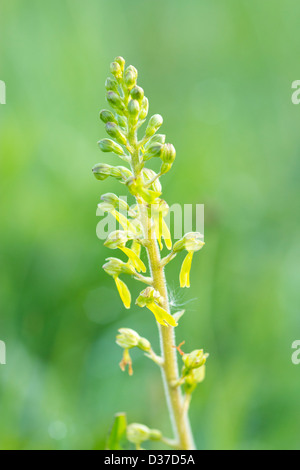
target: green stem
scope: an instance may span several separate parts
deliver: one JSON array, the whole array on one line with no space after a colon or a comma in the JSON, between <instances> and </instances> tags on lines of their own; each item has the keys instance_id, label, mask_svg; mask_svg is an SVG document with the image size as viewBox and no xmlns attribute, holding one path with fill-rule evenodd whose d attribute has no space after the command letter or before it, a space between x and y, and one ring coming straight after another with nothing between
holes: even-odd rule
<instances>
[{"instance_id":1,"label":"green stem","mask_svg":"<svg viewBox=\"0 0 300 470\"><path fill-rule=\"evenodd\" d=\"M163 359L163 363L161 367L166 396L175 439L178 444L178 448L185 450L193 450L195 447L188 416L184 404L182 393L180 387L173 386L179 379L174 328L170 326L165 327L158 324L159 333L161 342L161 355ZM145 237L149 242L146 248L148 255L150 271L153 279L153 287L160 293L162 300L162 306L166 311L170 313L170 308L164 272L161 262L161 257L154 230L153 229L153 222L148 216L147 207L143 200L137 198L140 211L141 220L145 233ZM141 166L139 159L139 150L136 133L136 129L131 129L128 136L129 143L133 150L132 155L132 168L135 176L139 175Z\"/></svg>"}]
</instances>

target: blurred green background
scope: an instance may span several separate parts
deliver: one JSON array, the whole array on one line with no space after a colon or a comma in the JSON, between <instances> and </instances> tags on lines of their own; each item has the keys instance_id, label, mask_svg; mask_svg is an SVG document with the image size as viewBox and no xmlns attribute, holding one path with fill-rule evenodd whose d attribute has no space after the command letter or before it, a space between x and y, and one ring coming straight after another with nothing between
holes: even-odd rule
<instances>
[{"instance_id":1,"label":"blurred green background","mask_svg":"<svg viewBox=\"0 0 300 470\"><path fill-rule=\"evenodd\" d=\"M101 269L105 257L112 255L96 237L96 206L102 193L121 190L112 180L96 182L90 168L99 161L116 162L118 158L102 155L95 143L105 136L97 111L106 106L104 84L112 58L120 54L139 69L139 82L149 98L151 113L161 113L165 119L163 130L178 151L173 171L164 177L164 196L170 203L205 203L205 247L194 259L191 290L178 291L179 258L166 270L174 302L188 309L178 332L178 342L185 340L187 350L201 347L210 352L206 381L196 390L191 409L191 419L199 449L299 449L300 400L300 368L291 363L291 343L300 337L299 296L299 205L300 149L299 130L300 108L291 104L291 82L300 78L299 55L299 1L293 0L270 2L266 0L153 0L149 3L135 0L39 1L1 0L0 79L7 83L7 105L0 105L0 310L0 337L7 345L7 366L0 366L0 449L103 449L114 412L127 411L129 422L138 421L171 434L159 371L139 353L133 354L135 374L132 379L118 369L121 351L113 342L117 329L123 326L134 328L158 349L157 330L151 314L135 306L130 312L124 310L112 281ZM139 285L129 282L133 295L137 294Z\"/></svg>"}]
</instances>

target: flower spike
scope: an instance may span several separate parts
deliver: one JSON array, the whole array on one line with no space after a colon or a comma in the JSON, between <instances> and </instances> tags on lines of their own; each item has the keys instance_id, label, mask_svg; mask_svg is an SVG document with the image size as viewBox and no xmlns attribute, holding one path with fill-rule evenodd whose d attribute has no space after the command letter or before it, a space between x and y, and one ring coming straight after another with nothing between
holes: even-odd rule
<instances>
[{"instance_id":1,"label":"flower spike","mask_svg":"<svg viewBox=\"0 0 300 470\"><path fill-rule=\"evenodd\" d=\"M117 155L127 166L115 166L100 162L92 169L96 180L104 181L111 177L129 191L132 201L129 206L125 200L112 193L103 194L98 208L116 218L118 229L109 234L104 244L108 248L121 250L126 256L126 263L117 258L107 258L103 268L113 279L125 308L129 309L131 305L131 294L125 282L121 279L123 274L127 274L148 287L141 292L136 301L136 306L145 307L152 312L160 327L161 339L161 355L156 355L147 339L140 337L136 331L128 328L120 328L115 342L124 350L120 366L123 371L128 370L129 375L133 375L131 349L138 348L162 369L166 395L173 421L174 438L169 439L163 436L161 432L138 423L128 425L123 413L122 419L116 420L109 439L108 450L123 449L123 440L126 436L130 444L134 444L137 450L142 450L143 441L160 441L175 449L191 450L195 448L188 418L188 411L192 392L205 377L205 363L208 355L199 349L186 354L177 346L183 362L181 374L178 373L174 350L176 343L173 329L184 313L184 309L171 315L166 282L164 276L164 267L181 252L186 250L186 255L181 267L180 280L180 287L190 287L190 272L194 253L204 246L203 237L200 233L190 232L173 244L168 224L169 205L161 198L162 191L161 178L171 170L176 158L175 146L166 142L166 135L157 133L164 122L162 116L155 114L146 122L149 110L149 103L144 91L137 82L138 73L135 67L126 65L122 57L118 55L110 65L111 76L105 82L107 102L113 110L104 109L100 110L100 119L104 124L108 137L97 142L102 152ZM148 266L141 259L141 250L148 252ZM170 251L162 258L160 251L164 246ZM155 171L148 166L155 160L158 166ZM142 124L145 124L144 135L139 135ZM184 389L185 395L181 396L180 386ZM143 275L148 267L149 275Z\"/></svg>"}]
</instances>

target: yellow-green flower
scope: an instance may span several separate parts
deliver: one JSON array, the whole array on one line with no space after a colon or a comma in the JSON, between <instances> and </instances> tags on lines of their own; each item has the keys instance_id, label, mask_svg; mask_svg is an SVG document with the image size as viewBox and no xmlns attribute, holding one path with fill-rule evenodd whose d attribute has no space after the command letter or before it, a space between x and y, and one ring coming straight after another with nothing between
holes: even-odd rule
<instances>
[{"instance_id":1,"label":"yellow-green flower","mask_svg":"<svg viewBox=\"0 0 300 470\"><path fill-rule=\"evenodd\" d=\"M199 250L203 247L205 243L201 240L202 236L199 232L191 232L186 234L183 238L174 244L173 251L175 254L185 249L188 253L185 258L182 264L180 274L180 287L184 288L185 287L190 288L190 273L192 262L194 252Z\"/></svg>"},{"instance_id":2,"label":"yellow-green flower","mask_svg":"<svg viewBox=\"0 0 300 470\"><path fill-rule=\"evenodd\" d=\"M136 331L129 328L121 328L117 331L120 333L116 336L116 343L121 347L124 349L131 349L135 347L137 347L142 350L148 353L151 349L151 345L149 341L145 338L141 337Z\"/></svg>"},{"instance_id":3,"label":"yellow-green flower","mask_svg":"<svg viewBox=\"0 0 300 470\"><path fill-rule=\"evenodd\" d=\"M120 274L127 274L134 275L136 272L133 267L128 264L123 262L116 258L107 258L107 263L103 264L103 269L110 275L112 276L114 280L121 299L126 309L129 309L131 304L131 295L129 290L126 284L119 278Z\"/></svg>"},{"instance_id":4,"label":"yellow-green flower","mask_svg":"<svg viewBox=\"0 0 300 470\"><path fill-rule=\"evenodd\" d=\"M151 351L151 345L149 341L145 338L141 337L137 332L131 329L127 328L118 329L119 333L116 338L116 343L124 349L122 361L120 363L121 370L125 371L127 365L128 367L129 376L133 374L132 361L130 355L129 350L135 347L137 347L143 351L147 352Z\"/></svg>"},{"instance_id":5,"label":"yellow-green flower","mask_svg":"<svg viewBox=\"0 0 300 470\"><path fill-rule=\"evenodd\" d=\"M108 237L104 244L106 246L112 249L118 248L124 252L128 257L131 263L135 269L139 272L146 272L146 268L144 264L136 253L136 252L126 246L127 241L134 238L134 234L124 231L117 230L111 233Z\"/></svg>"},{"instance_id":6,"label":"yellow-green flower","mask_svg":"<svg viewBox=\"0 0 300 470\"><path fill-rule=\"evenodd\" d=\"M186 370L189 370L198 368L204 365L209 355L206 353L205 355L203 349L199 350L195 350L190 353L184 354L183 353L182 360L183 362Z\"/></svg>"},{"instance_id":7,"label":"yellow-green flower","mask_svg":"<svg viewBox=\"0 0 300 470\"><path fill-rule=\"evenodd\" d=\"M149 287L142 291L136 301L136 304L142 307L147 307L154 315L158 323L164 326L171 326L176 327L177 323L172 315L171 315L164 309L159 305L160 299L161 297L158 291L156 291L153 287Z\"/></svg>"}]
</instances>

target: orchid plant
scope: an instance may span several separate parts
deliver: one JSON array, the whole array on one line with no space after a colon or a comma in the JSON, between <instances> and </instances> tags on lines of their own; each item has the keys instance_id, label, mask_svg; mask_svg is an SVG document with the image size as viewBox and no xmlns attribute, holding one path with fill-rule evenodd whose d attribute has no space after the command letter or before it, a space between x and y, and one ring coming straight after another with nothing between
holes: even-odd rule
<instances>
[{"instance_id":1,"label":"orchid plant","mask_svg":"<svg viewBox=\"0 0 300 470\"><path fill-rule=\"evenodd\" d=\"M125 414L117 414L108 442L108 449L121 449L124 437L138 449L142 449L142 444L148 440L161 441L175 449L190 450L195 448L188 413L192 394L198 384L205 379L205 365L208 355L200 349L185 354L175 342L175 330L184 312L171 313L164 268L179 254L186 252L181 268L179 279L181 288L190 288L190 272L194 253L202 248L204 244L202 235L196 231L188 233L174 243L165 219L169 211L169 206L162 198L161 177L170 171L177 155L174 146L166 141L166 136L158 133L164 119L157 113L149 119L141 139L138 135L138 131L148 118L149 103L142 88L137 85L138 71L132 66L125 67L125 60L118 56L110 66L111 77L106 79L107 101L112 110L101 110L100 117L109 136L98 143L102 152L110 152L118 156L124 163L120 166L99 163L93 169L94 176L101 181L111 177L117 179L130 193L134 202L131 207L122 199L112 193L103 194L98 207L103 211L109 213L117 220L120 229L109 234L104 244L109 249L121 251L126 257L125 261L115 257L107 258L103 268L114 280L121 300L127 310L132 306L131 294L124 280L125 276L130 276L145 285L135 302L138 307L148 309L153 314L159 330L161 349L159 355L153 351L150 341L129 328L120 328L115 342L123 349L123 357L120 366L123 371L127 368L131 376L133 371L130 349L138 348L161 369L174 436L165 438L160 431L138 423L127 424ZM155 172L148 165L152 158L161 162L159 172ZM179 372L177 357L178 351L181 357L182 366ZM160 256L164 245L169 253L164 257ZM147 264L141 258L143 249L147 254Z\"/></svg>"}]
</instances>

